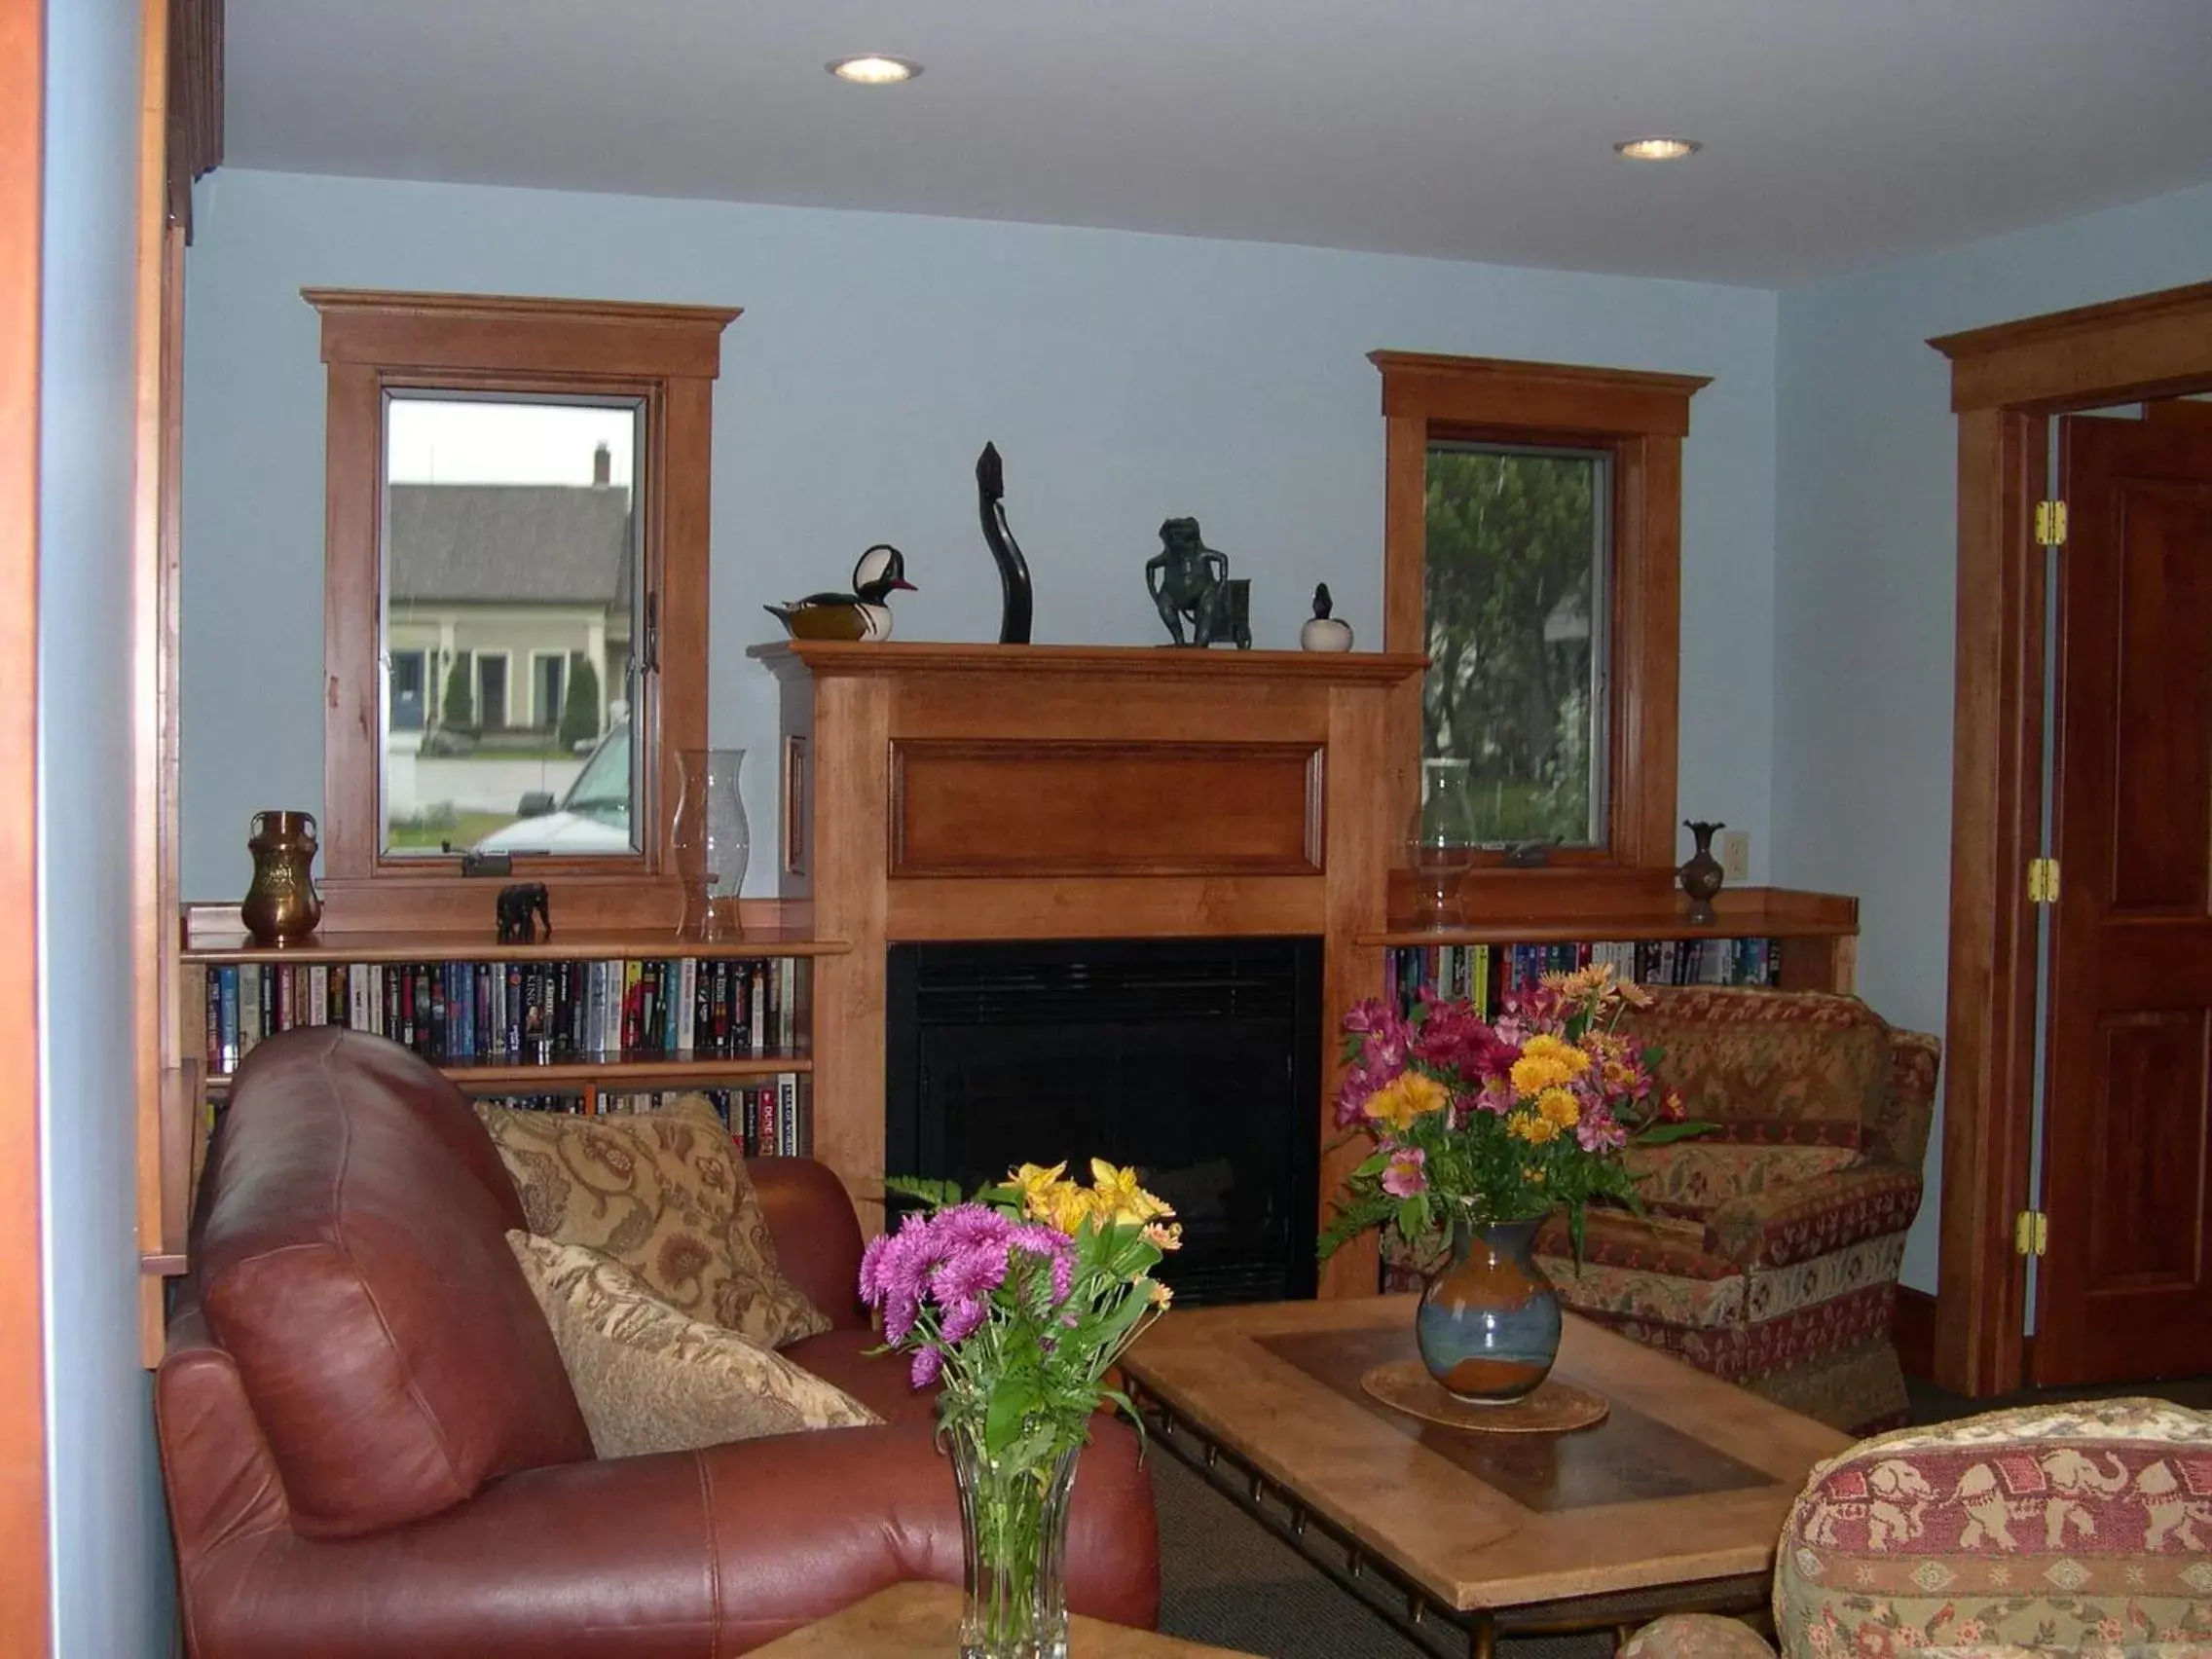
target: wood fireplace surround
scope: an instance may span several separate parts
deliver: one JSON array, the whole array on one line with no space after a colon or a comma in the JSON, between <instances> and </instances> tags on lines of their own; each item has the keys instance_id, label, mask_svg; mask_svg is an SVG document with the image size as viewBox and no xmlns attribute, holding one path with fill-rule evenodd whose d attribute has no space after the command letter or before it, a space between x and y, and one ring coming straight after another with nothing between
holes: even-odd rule
<instances>
[{"instance_id":1,"label":"wood fireplace surround","mask_svg":"<svg viewBox=\"0 0 2212 1659\"><path fill-rule=\"evenodd\" d=\"M1385 719L1391 692L1421 674L1420 655L977 645L793 643L756 648L780 681L785 795L783 897L811 903L813 933L850 948L816 960L812 1019L815 1150L865 1201L879 1200L884 1153L886 951L895 942L1300 935L1322 940L1323 1031L1382 982L1382 950L1354 940L1380 933L1407 758L1390 755ZM1336 1071L1334 1051L1323 1053L1311 1131L1325 1145ZM1345 1251L1324 1271L1322 1291L1352 1287L1373 1269ZM1350 1160L1323 1152L1319 1191L1332 1191Z\"/></svg>"}]
</instances>

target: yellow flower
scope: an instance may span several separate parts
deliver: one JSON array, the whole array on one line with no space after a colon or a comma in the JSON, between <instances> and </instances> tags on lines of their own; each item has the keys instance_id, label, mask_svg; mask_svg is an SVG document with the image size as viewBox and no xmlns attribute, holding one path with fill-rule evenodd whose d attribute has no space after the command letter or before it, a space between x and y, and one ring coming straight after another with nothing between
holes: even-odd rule
<instances>
[{"instance_id":1,"label":"yellow flower","mask_svg":"<svg viewBox=\"0 0 2212 1659\"><path fill-rule=\"evenodd\" d=\"M1160 1217L1171 1217L1174 1212L1170 1206L1139 1186L1134 1168L1120 1168L1094 1157L1090 1165L1093 1179L1092 1201L1102 1225L1140 1225Z\"/></svg>"},{"instance_id":2,"label":"yellow flower","mask_svg":"<svg viewBox=\"0 0 2212 1659\"><path fill-rule=\"evenodd\" d=\"M1547 1089L1567 1084L1586 1071L1591 1063L1589 1055L1561 1038L1550 1034L1539 1034L1529 1039L1511 1070L1511 1080L1517 1093L1526 1096L1538 1096Z\"/></svg>"},{"instance_id":3,"label":"yellow flower","mask_svg":"<svg viewBox=\"0 0 2212 1659\"><path fill-rule=\"evenodd\" d=\"M1546 1172L1539 1166L1524 1166L1521 1172L1523 1179L1532 1185L1542 1185L1546 1178Z\"/></svg>"},{"instance_id":4,"label":"yellow flower","mask_svg":"<svg viewBox=\"0 0 2212 1659\"><path fill-rule=\"evenodd\" d=\"M1555 1088L1544 1090L1534 1104L1540 1116L1560 1129L1572 1128L1579 1122L1579 1107L1572 1094L1565 1088Z\"/></svg>"},{"instance_id":5,"label":"yellow flower","mask_svg":"<svg viewBox=\"0 0 2212 1659\"><path fill-rule=\"evenodd\" d=\"M1449 1090L1440 1083L1421 1073L1408 1071L1368 1097L1362 1109L1369 1120L1386 1124L1402 1132L1418 1118L1447 1108L1450 1098Z\"/></svg>"},{"instance_id":6,"label":"yellow flower","mask_svg":"<svg viewBox=\"0 0 2212 1659\"><path fill-rule=\"evenodd\" d=\"M1153 1281L1150 1288L1150 1298L1156 1308L1165 1309L1171 1305L1173 1293L1170 1286L1159 1281Z\"/></svg>"},{"instance_id":7,"label":"yellow flower","mask_svg":"<svg viewBox=\"0 0 2212 1659\"><path fill-rule=\"evenodd\" d=\"M1009 1172L1007 1184L1018 1189L1022 1195L1025 1212L1031 1219L1044 1220L1049 1217L1053 1188L1064 1184L1065 1161L1048 1168L1026 1162Z\"/></svg>"},{"instance_id":8,"label":"yellow flower","mask_svg":"<svg viewBox=\"0 0 2212 1659\"><path fill-rule=\"evenodd\" d=\"M1180 1223L1167 1223L1152 1222L1145 1225L1144 1234L1146 1240L1163 1252L1178 1250L1182 1239L1182 1228Z\"/></svg>"},{"instance_id":9,"label":"yellow flower","mask_svg":"<svg viewBox=\"0 0 2212 1659\"><path fill-rule=\"evenodd\" d=\"M1076 1235L1085 1221L1099 1213L1096 1194L1072 1182L1061 1182L1042 1195L1042 1208L1033 1202L1030 1214L1035 1218L1071 1236Z\"/></svg>"},{"instance_id":10,"label":"yellow flower","mask_svg":"<svg viewBox=\"0 0 2212 1659\"><path fill-rule=\"evenodd\" d=\"M1538 1111L1520 1110L1511 1114L1507 1121L1508 1132L1534 1145L1547 1144L1563 1132L1562 1126Z\"/></svg>"}]
</instances>

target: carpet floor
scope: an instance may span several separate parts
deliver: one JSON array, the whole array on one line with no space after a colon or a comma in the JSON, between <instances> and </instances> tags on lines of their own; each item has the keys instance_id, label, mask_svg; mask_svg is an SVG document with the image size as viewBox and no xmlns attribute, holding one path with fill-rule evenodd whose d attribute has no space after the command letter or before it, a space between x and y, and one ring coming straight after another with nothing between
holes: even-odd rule
<instances>
[{"instance_id":1,"label":"carpet floor","mask_svg":"<svg viewBox=\"0 0 2212 1659\"><path fill-rule=\"evenodd\" d=\"M1435 1659L1437 1652L1403 1636L1211 1488L1175 1456L1155 1447L1148 1453L1161 1532L1162 1600L1160 1629L1166 1634L1272 1659ZM1501 1641L1503 1659L1610 1659L1612 1641L1604 1635Z\"/></svg>"}]
</instances>

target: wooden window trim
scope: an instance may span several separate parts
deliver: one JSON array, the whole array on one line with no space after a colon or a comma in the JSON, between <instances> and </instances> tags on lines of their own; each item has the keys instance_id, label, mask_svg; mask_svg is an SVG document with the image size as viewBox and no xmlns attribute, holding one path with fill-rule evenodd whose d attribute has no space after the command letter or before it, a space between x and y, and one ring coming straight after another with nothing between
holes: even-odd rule
<instances>
[{"instance_id":1,"label":"wooden window trim","mask_svg":"<svg viewBox=\"0 0 2212 1659\"><path fill-rule=\"evenodd\" d=\"M326 374L325 777L322 832L324 932L396 927L433 931L489 928L497 883L462 879L457 864L383 857L378 653L384 394L389 389L455 388L638 397L646 423L641 582L656 612L659 671L645 674L633 715L633 738L645 756L637 810L643 851L635 859L528 857L516 876L549 883L563 924L594 928L674 928L682 909L669 838L681 750L706 745L712 396L723 330L741 312L726 308L355 290L302 289L320 316Z\"/></svg>"},{"instance_id":2,"label":"wooden window trim","mask_svg":"<svg viewBox=\"0 0 2212 1659\"><path fill-rule=\"evenodd\" d=\"M1384 650L1425 653L1425 491L1427 452L1432 441L1473 441L1566 446L1604 451L1613 458L1613 543L1607 847L1555 855L1555 861L1599 868L1665 870L1676 865L1679 648L1680 445L1689 428L1689 399L1710 378L1485 358L1377 350L1369 355L1382 374L1386 435L1384 571ZM1392 712L1393 752L1417 760L1420 751L1420 683L1415 681L1398 692ZM1419 804L1418 765L1397 773L1396 823L1410 823Z\"/></svg>"}]
</instances>

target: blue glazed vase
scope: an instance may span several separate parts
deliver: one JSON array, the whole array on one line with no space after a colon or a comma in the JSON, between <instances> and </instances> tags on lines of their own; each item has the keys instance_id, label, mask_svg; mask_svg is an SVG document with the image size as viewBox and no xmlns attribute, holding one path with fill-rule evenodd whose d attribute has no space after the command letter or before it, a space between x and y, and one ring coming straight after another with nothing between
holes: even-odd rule
<instances>
[{"instance_id":1,"label":"blue glazed vase","mask_svg":"<svg viewBox=\"0 0 2212 1659\"><path fill-rule=\"evenodd\" d=\"M1427 1284L1417 1307L1416 1338L1423 1364L1434 1380L1456 1399L1477 1404L1509 1404L1528 1396L1543 1382L1555 1362L1561 1336L1561 1311L1555 1288L1531 1255L1540 1219L1496 1224L1453 1223L1451 1260Z\"/></svg>"}]
</instances>

